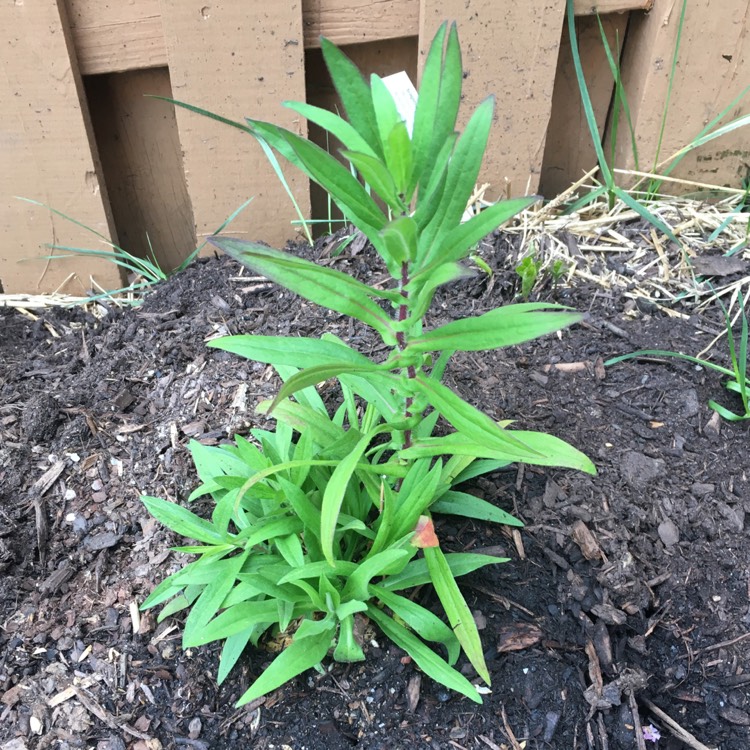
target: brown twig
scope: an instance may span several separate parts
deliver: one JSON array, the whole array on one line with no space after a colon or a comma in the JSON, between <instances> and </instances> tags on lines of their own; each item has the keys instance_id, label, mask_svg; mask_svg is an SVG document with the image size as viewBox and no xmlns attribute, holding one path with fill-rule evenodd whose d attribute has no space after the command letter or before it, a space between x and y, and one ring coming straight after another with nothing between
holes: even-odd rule
<instances>
[{"instance_id":1,"label":"brown twig","mask_svg":"<svg viewBox=\"0 0 750 750\"><path fill-rule=\"evenodd\" d=\"M659 708L648 699L643 699L645 703L653 714L661 720L674 736L694 750L717 750L717 748L712 748L702 743L693 735L685 729Z\"/></svg>"}]
</instances>

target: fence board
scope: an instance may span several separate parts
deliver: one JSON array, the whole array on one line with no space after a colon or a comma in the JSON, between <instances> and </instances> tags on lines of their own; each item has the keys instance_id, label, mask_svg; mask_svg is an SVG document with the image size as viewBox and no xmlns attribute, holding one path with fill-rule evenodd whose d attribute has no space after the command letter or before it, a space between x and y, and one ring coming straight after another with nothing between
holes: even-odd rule
<instances>
[{"instance_id":1,"label":"fence board","mask_svg":"<svg viewBox=\"0 0 750 750\"><path fill-rule=\"evenodd\" d=\"M206 6L202 0L163 0L161 5L174 97L234 119L257 117L283 125L305 136L306 123L279 105L287 99L305 100L301 9L298 3L267 3L263 0L241 3L226 0ZM176 112L188 189L199 239L215 230L227 216L249 197L256 196L253 204L233 225L232 234L275 244L283 243L292 233L288 222L295 217L291 203L269 165L259 145L247 134L179 108ZM291 168L287 173L287 179L305 216L309 216L309 193L307 181Z\"/></svg>"},{"instance_id":2,"label":"fence board","mask_svg":"<svg viewBox=\"0 0 750 750\"><path fill-rule=\"evenodd\" d=\"M343 45L417 35L419 20L419 0L382 0L375 5L369 0L306 0L303 4L303 17L305 46L309 48L320 47L319 39L321 34L338 45Z\"/></svg>"},{"instance_id":3,"label":"fence board","mask_svg":"<svg viewBox=\"0 0 750 750\"><path fill-rule=\"evenodd\" d=\"M563 31L552 102L552 110L544 156L540 189L545 198L554 198L597 164L597 158L583 109L578 83L573 63L569 34L566 22ZM603 138L614 87L614 83L607 60L598 22L595 17L587 16L576 19L579 52L600 135ZM629 16L622 14L612 14L601 19L612 52L622 45Z\"/></svg>"},{"instance_id":4,"label":"fence board","mask_svg":"<svg viewBox=\"0 0 750 750\"><path fill-rule=\"evenodd\" d=\"M81 72L85 75L166 66L168 61L159 0L140 0L128 3L117 3L110 0L66 0ZM380 0L377 4L367 0L302 0L305 48L318 48L320 36L325 36L339 45L414 36L419 34L419 0ZM575 15L603 14L650 8L654 0L574 0ZM463 21L464 13L456 16Z\"/></svg>"},{"instance_id":5,"label":"fence board","mask_svg":"<svg viewBox=\"0 0 750 750\"><path fill-rule=\"evenodd\" d=\"M598 14L601 15L639 10L651 10L655 0L574 0L574 12L577 16L594 15Z\"/></svg>"},{"instance_id":6,"label":"fence board","mask_svg":"<svg viewBox=\"0 0 750 750\"><path fill-rule=\"evenodd\" d=\"M104 260L75 258L52 261L18 262L47 254L43 244L52 242L89 247L93 245L92 236L42 209L13 199L17 194L50 204L103 234L113 236L97 158L90 146L93 140L82 88L68 31L64 7L54 2L39 3L3 3L0 7L0 24L5 36L0 55L4 75L0 77L0 99L4 104L0 153L0 228L4 240L0 244L0 267L2 285L5 292L49 292L59 288L68 293L81 294L91 287L89 275L107 289L120 286L120 275L116 266ZM87 273L69 280L61 287L71 274L84 267Z\"/></svg>"},{"instance_id":7,"label":"fence board","mask_svg":"<svg viewBox=\"0 0 750 750\"><path fill-rule=\"evenodd\" d=\"M750 81L750 45L747 34L750 23L750 2L746 0L724 0L718 13L715 4L690 2L687 7L677 71L673 86L660 159L666 158L691 141ZM656 0L649 15L632 17L623 58L622 75L630 106L636 135L641 168L651 169L656 153L682 4L673 0ZM747 174L750 161L749 131L745 128L707 144L686 158L675 171L673 176L738 187ZM631 168L636 164L628 138L620 137L617 144L617 161L619 166ZM735 117L750 112L750 104L746 97L729 115Z\"/></svg>"},{"instance_id":8,"label":"fence board","mask_svg":"<svg viewBox=\"0 0 750 750\"><path fill-rule=\"evenodd\" d=\"M467 9L466 0L422 0L420 28L420 60L424 57L437 28L444 19L461 19L460 34L465 75L461 123L465 123L468 113L489 94L496 94L495 121L480 180L492 184L489 195L494 198L501 194L517 196L537 191L549 118L565 5L564 0L530 0L504 7L501 20L497 19L497 3L492 0L474 0Z\"/></svg>"},{"instance_id":9,"label":"fence board","mask_svg":"<svg viewBox=\"0 0 750 750\"><path fill-rule=\"evenodd\" d=\"M166 46L163 33L159 0L140 0L131 3L106 0L66 0L74 44L78 53L79 67L83 75L123 71L167 65Z\"/></svg>"},{"instance_id":10,"label":"fence board","mask_svg":"<svg viewBox=\"0 0 750 750\"><path fill-rule=\"evenodd\" d=\"M192 213L186 187L174 108L146 95L171 96L169 74L166 67L93 77L87 81L86 87L110 201L121 247L136 256L151 258L153 253L162 269L169 271L177 267L196 246Z\"/></svg>"}]
</instances>

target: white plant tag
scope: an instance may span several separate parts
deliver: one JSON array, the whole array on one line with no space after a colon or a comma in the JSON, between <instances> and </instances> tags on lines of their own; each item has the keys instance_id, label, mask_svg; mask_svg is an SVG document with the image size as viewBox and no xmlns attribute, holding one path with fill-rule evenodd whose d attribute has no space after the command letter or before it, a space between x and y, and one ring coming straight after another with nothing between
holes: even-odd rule
<instances>
[{"instance_id":1,"label":"white plant tag","mask_svg":"<svg viewBox=\"0 0 750 750\"><path fill-rule=\"evenodd\" d=\"M401 71L397 73L387 76L382 79L386 87L393 98L399 113L405 122L410 138L412 134L418 94L416 89L405 71Z\"/></svg>"}]
</instances>

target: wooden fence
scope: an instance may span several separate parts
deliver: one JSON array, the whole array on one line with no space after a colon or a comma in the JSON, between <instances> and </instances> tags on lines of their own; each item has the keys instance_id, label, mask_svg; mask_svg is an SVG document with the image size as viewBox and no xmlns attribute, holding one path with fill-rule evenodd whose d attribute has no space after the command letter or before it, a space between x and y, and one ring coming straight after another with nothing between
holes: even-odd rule
<instances>
[{"instance_id":1,"label":"wooden fence","mask_svg":"<svg viewBox=\"0 0 750 750\"><path fill-rule=\"evenodd\" d=\"M292 207L256 143L244 134L144 95L170 96L237 119L250 116L278 122L305 136L307 125L280 104L291 98L331 106L333 98L318 48L321 34L342 46L367 74L406 70L414 81L435 28L445 19L458 21L465 66L465 103L471 107L491 92L498 96L498 112L482 179L490 184L489 197L539 191L551 198L596 163L581 108L564 21L566 0L379 0L296 0L290 3L229 0L18 0L0 5L2 136L0 140L0 281L5 292L37 293L59 290L78 295L96 284L111 290L124 282L116 266L93 257L43 261L46 243L97 248L97 238L41 208L14 199L21 195L53 206L140 257L153 250L164 269L172 269L250 195L255 200L233 227L232 234L279 244L294 235ZM579 44L602 137L606 143L613 86L600 38L597 11L612 45L622 47L621 64L642 164L650 164L657 147L681 5L677 0L575 0ZM689 0L662 154L668 154L685 144L750 81L747 36L750 0L723 0L721 4ZM687 159L679 174L692 179L737 185L746 173L750 150L742 130ZM309 184L291 169L285 175L304 213L325 216L325 206L311 206ZM629 137L616 142L617 164L633 166ZM743 101L730 115L749 111Z\"/></svg>"}]
</instances>

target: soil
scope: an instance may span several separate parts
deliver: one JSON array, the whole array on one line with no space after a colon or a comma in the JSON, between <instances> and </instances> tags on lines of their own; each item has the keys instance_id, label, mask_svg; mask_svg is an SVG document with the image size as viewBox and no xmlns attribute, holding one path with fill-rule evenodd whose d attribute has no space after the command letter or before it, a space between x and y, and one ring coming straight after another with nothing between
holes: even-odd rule
<instances>
[{"instance_id":1,"label":"soil","mask_svg":"<svg viewBox=\"0 0 750 750\"><path fill-rule=\"evenodd\" d=\"M262 700L237 710L233 705L273 654L250 650L223 686L215 683L218 648L180 649L181 617L158 622L154 613L136 610L158 581L181 565L173 536L149 517L138 498L144 493L183 502L196 482L186 446L190 438L214 445L257 424L253 406L277 387L269 368L204 346L206 339L224 333L319 335L330 330L377 358L376 343L365 330L247 274L227 258L204 259L154 289L136 310L101 304L82 309L47 309L36 321L15 310L0 309L0 748L213 749L245 747L308 750L348 748L541 748L618 750L628 748L750 748L750 536L750 462L746 424L720 422L706 404L710 397L738 410L740 404L713 372L680 361L631 361L604 369L602 359L644 347L696 353L722 328L720 311L680 309L677 317L629 296L628 288L546 286L536 292L588 312L587 320L557 336L500 351L455 356L446 382L494 417L561 436L588 454L598 466L597 477L564 470L516 466L481 479L472 490L523 519L521 533L476 522L443 519L437 528L444 547L456 550L490 549L513 560L464 578L461 585L481 628L493 687L481 707L448 692L428 679L379 633L367 647L368 661L307 674ZM494 270L443 289L429 318L430 325L495 308L518 295L513 242L499 234L485 257ZM373 282L381 272L371 254L352 246L334 258L327 244L295 250ZM661 732L661 740L643 740L649 724ZM721 361L726 349L722 341L711 354Z\"/></svg>"}]
</instances>

